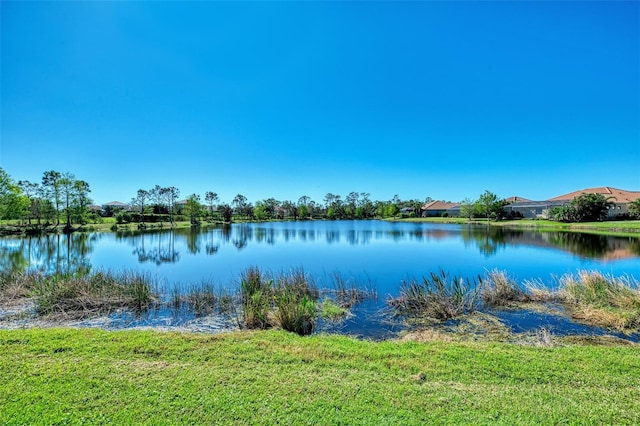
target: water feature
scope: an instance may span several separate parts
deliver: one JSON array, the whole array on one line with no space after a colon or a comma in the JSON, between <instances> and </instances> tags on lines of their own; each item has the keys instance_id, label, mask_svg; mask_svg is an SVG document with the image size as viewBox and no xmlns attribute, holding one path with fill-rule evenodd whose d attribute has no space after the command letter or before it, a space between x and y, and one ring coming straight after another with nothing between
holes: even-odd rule
<instances>
[{"instance_id":1,"label":"water feature","mask_svg":"<svg viewBox=\"0 0 640 426\"><path fill-rule=\"evenodd\" d=\"M0 268L7 270L35 269L48 273L69 273L94 271L102 269L146 271L166 286L186 287L204 281L212 282L219 288L235 288L241 272L250 266L259 266L262 270L278 272L301 267L321 283L336 272L376 287L379 296L376 304L363 307L342 327L364 335L373 325L367 320L384 304L386 297L396 295L403 280L418 278L441 269L453 275L472 278L494 269L506 270L515 280L539 279L551 286L555 284L554 277L583 270L595 270L614 275L631 275L640 279L640 237L620 237L564 232L538 232L479 226L377 221L309 221L241 224L194 229L138 231L44 236L28 238L0 238Z\"/></svg>"}]
</instances>

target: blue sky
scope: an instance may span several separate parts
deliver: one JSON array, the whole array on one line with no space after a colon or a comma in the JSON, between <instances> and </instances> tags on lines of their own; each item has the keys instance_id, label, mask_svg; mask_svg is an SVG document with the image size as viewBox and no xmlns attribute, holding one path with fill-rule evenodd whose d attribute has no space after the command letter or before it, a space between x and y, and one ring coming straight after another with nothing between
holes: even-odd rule
<instances>
[{"instance_id":1,"label":"blue sky","mask_svg":"<svg viewBox=\"0 0 640 426\"><path fill-rule=\"evenodd\" d=\"M490 190L503 197L514 195L540 200L587 187L607 186L640 191L640 2L30 2L1 1L1 116L0 165L16 180L39 181L45 170L67 171L90 183L95 202L129 201L141 187L176 186L185 195L213 190L227 203L239 192L252 201L269 198L297 200L302 194L320 202L326 193L370 192L372 199L430 198L457 201Z\"/></svg>"}]
</instances>

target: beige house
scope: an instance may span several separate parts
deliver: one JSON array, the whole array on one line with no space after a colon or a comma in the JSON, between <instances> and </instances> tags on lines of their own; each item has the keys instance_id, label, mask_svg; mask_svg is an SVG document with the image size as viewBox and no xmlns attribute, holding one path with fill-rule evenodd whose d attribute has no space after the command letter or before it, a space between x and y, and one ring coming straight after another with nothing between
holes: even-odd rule
<instances>
[{"instance_id":1,"label":"beige house","mask_svg":"<svg viewBox=\"0 0 640 426\"><path fill-rule=\"evenodd\" d=\"M614 204L609 208L608 218L614 218L620 216L625 216L629 214L628 204L634 201L640 199L640 191L629 191L608 187L598 187L594 188L589 188L554 197L548 201L564 202L568 203L575 198L584 194L598 194L602 195Z\"/></svg>"},{"instance_id":2,"label":"beige house","mask_svg":"<svg viewBox=\"0 0 640 426\"><path fill-rule=\"evenodd\" d=\"M461 206L459 203L453 203L441 201L433 201L426 204L421 208L422 212L422 217L432 217L441 216L445 213L450 209Z\"/></svg>"}]
</instances>

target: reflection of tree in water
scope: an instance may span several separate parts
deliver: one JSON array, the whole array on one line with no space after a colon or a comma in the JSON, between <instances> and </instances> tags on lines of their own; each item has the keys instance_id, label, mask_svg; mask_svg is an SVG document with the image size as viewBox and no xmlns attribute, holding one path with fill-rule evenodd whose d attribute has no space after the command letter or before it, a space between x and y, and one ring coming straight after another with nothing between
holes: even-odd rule
<instances>
[{"instance_id":1,"label":"reflection of tree in water","mask_svg":"<svg viewBox=\"0 0 640 426\"><path fill-rule=\"evenodd\" d=\"M563 232L549 233L547 240L551 244L560 247L580 256L592 258L603 258L607 253L612 252L616 249L615 238L602 235ZM617 239L621 241L625 241L622 239Z\"/></svg>"},{"instance_id":2,"label":"reflection of tree in water","mask_svg":"<svg viewBox=\"0 0 640 426\"><path fill-rule=\"evenodd\" d=\"M233 241L234 246L239 250L241 250L246 247L248 241L252 240L253 236L253 228L248 225L241 225L235 228L235 237Z\"/></svg>"},{"instance_id":3,"label":"reflection of tree in water","mask_svg":"<svg viewBox=\"0 0 640 426\"><path fill-rule=\"evenodd\" d=\"M629 237L628 242L630 251L634 254L638 256L640 256L640 238Z\"/></svg>"},{"instance_id":4,"label":"reflection of tree in water","mask_svg":"<svg viewBox=\"0 0 640 426\"><path fill-rule=\"evenodd\" d=\"M174 263L180 260L180 254L175 249L175 232L170 230L154 233L140 233L133 237L134 245L135 248L133 252L138 258L138 263L145 263L149 262L158 265L165 263Z\"/></svg>"},{"instance_id":5,"label":"reflection of tree in water","mask_svg":"<svg viewBox=\"0 0 640 426\"><path fill-rule=\"evenodd\" d=\"M511 231L506 231L502 228L490 227L463 227L460 234L465 245L474 244L485 257L489 257L495 255L500 247L506 246L505 237Z\"/></svg>"},{"instance_id":6,"label":"reflection of tree in water","mask_svg":"<svg viewBox=\"0 0 640 426\"><path fill-rule=\"evenodd\" d=\"M347 242L352 245L363 245L369 243L373 235L374 234L370 231L365 230L361 231L349 230L347 233Z\"/></svg>"},{"instance_id":7,"label":"reflection of tree in water","mask_svg":"<svg viewBox=\"0 0 640 426\"><path fill-rule=\"evenodd\" d=\"M187 248L190 253L195 254L200 253L199 235L200 237L200 229L195 227L191 227L186 234Z\"/></svg>"},{"instance_id":8,"label":"reflection of tree in water","mask_svg":"<svg viewBox=\"0 0 640 426\"><path fill-rule=\"evenodd\" d=\"M266 243L272 246L275 242L275 230L271 228L258 227L255 228L254 237L256 242L261 243Z\"/></svg>"},{"instance_id":9,"label":"reflection of tree in water","mask_svg":"<svg viewBox=\"0 0 640 426\"><path fill-rule=\"evenodd\" d=\"M23 238L15 241L15 245L11 244L4 244L0 249L0 264L4 271L22 272L28 269L38 270L46 274L78 274L82 275L90 272L91 268L89 257L94 248L95 242L100 238L100 234L78 233L70 234L50 234L43 236Z\"/></svg>"},{"instance_id":10,"label":"reflection of tree in water","mask_svg":"<svg viewBox=\"0 0 640 426\"><path fill-rule=\"evenodd\" d=\"M325 236L327 244L339 243L340 239L340 233L337 231L333 231L329 230L325 232Z\"/></svg>"}]
</instances>

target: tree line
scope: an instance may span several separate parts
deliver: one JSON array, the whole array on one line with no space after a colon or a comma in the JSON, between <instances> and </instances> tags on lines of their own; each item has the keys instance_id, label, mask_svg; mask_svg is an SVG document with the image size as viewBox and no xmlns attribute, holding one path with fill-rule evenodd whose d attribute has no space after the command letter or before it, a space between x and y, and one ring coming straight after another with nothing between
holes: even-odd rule
<instances>
[{"instance_id":1,"label":"tree line","mask_svg":"<svg viewBox=\"0 0 640 426\"><path fill-rule=\"evenodd\" d=\"M368 192L351 192L344 197L328 192L319 203L304 194L297 201L268 198L251 203L244 195L238 194L229 202L222 202L215 191L206 191L202 200L199 194L191 194L181 201L179 188L156 185L149 189L137 189L127 208L108 206L104 209L92 207L90 184L69 172L61 173L53 170L44 172L40 182L15 181L0 167L0 219L17 219L28 225L39 228L58 227L63 221L65 232L72 232L73 226L99 222L103 216L115 216L117 223L139 223L141 228L152 222L169 222L172 226L178 221L188 221L195 226L204 220L212 222L230 222L234 220L250 220L361 219L407 217L416 217L422 215L422 207L433 200L429 196L422 200L415 199L401 200L397 195L386 201L372 200ZM600 194L583 194L566 205L551 209L550 218L558 221L573 222L605 220L611 201ZM509 203L488 190L475 199L465 198L460 204L460 216L470 219L482 218L488 221L514 218L514 212L507 213L505 208ZM631 216L640 217L640 199L629 205Z\"/></svg>"}]
</instances>

